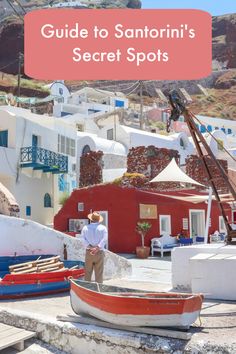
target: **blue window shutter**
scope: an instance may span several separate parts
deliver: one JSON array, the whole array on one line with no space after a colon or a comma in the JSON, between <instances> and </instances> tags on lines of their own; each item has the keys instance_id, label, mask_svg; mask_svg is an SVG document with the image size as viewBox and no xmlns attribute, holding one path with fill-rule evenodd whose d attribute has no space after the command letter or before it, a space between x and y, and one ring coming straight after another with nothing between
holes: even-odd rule
<instances>
[{"instance_id":1,"label":"blue window shutter","mask_svg":"<svg viewBox=\"0 0 236 354\"><path fill-rule=\"evenodd\" d=\"M0 146L4 147L8 147L8 130L3 130L5 131L0 131Z\"/></svg>"},{"instance_id":2,"label":"blue window shutter","mask_svg":"<svg viewBox=\"0 0 236 354\"><path fill-rule=\"evenodd\" d=\"M124 101L119 100L115 100L115 107L124 107Z\"/></svg>"},{"instance_id":3,"label":"blue window shutter","mask_svg":"<svg viewBox=\"0 0 236 354\"><path fill-rule=\"evenodd\" d=\"M31 216L31 206L26 206L26 216Z\"/></svg>"}]
</instances>

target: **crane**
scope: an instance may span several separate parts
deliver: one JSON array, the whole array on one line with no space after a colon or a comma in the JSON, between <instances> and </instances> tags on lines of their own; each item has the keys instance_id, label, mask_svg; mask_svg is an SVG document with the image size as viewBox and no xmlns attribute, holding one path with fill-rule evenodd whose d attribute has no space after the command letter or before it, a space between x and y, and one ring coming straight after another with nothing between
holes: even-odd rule
<instances>
[{"instance_id":1,"label":"crane","mask_svg":"<svg viewBox=\"0 0 236 354\"><path fill-rule=\"evenodd\" d=\"M196 147L197 152L202 162L211 187L218 205L225 224L226 229L227 233L226 240L227 244L236 244L236 230L233 230L230 222L227 217L226 210L227 206L220 193L219 192L212 174L207 161L210 158L212 162L223 179L231 195L234 202L236 202L236 193L230 181L226 172L219 162L215 157L209 146L201 133L198 129L194 121L194 115L186 106L187 102L185 98L176 90L172 90L169 94L169 101L172 108L171 110L171 114L167 123L167 130L169 133L170 129L171 121L177 121L182 114L188 127L194 143Z\"/></svg>"}]
</instances>

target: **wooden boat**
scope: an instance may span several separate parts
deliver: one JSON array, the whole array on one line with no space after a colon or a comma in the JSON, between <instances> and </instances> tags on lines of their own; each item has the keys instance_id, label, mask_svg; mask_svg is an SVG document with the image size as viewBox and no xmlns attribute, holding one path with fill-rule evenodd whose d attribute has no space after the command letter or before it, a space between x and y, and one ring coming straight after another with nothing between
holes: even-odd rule
<instances>
[{"instance_id":1,"label":"wooden boat","mask_svg":"<svg viewBox=\"0 0 236 354\"><path fill-rule=\"evenodd\" d=\"M71 287L70 296L72 309L77 314L87 314L107 322L127 326L187 327L194 323L198 317L201 309L203 298L202 294L165 293L151 292L117 287L71 279Z\"/></svg>"},{"instance_id":2,"label":"wooden boat","mask_svg":"<svg viewBox=\"0 0 236 354\"><path fill-rule=\"evenodd\" d=\"M18 257L0 257L0 271L3 278L0 282L0 299L13 299L34 296L46 295L69 291L70 287L70 283L69 279L72 277L78 279L84 275L83 263L76 261L63 261L65 267L81 267L78 269L68 269L42 273L16 274L8 274L9 268L13 265L17 265L23 262L29 262L37 260L40 256L20 256ZM48 259L48 256L43 256L42 259Z\"/></svg>"}]
</instances>

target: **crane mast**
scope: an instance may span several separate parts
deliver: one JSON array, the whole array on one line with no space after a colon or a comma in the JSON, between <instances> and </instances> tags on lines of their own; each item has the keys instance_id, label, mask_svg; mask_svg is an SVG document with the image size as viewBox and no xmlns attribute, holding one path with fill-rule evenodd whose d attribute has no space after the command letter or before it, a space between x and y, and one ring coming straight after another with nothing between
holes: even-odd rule
<instances>
[{"instance_id":1,"label":"crane mast","mask_svg":"<svg viewBox=\"0 0 236 354\"><path fill-rule=\"evenodd\" d=\"M231 225L227 217L226 209L230 209L229 208L225 201L223 201L221 196L216 185L211 169L208 164L209 157L211 161L215 166L220 175L224 181L227 188L232 196L232 200L236 202L236 193L232 185L229 180L228 176L226 172L214 155L206 141L201 133L198 129L194 121L194 116L186 107L186 103L185 99L181 96L177 90L172 90L169 94L169 100L172 108L170 117L167 123L167 131L169 131L170 125L172 120L177 121L182 114L188 127L197 151L198 155L202 162L211 187L213 191L215 198L217 202L222 216L224 221L227 233L226 242L229 244L236 244L236 230L233 230Z\"/></svg>"}]
</instances>

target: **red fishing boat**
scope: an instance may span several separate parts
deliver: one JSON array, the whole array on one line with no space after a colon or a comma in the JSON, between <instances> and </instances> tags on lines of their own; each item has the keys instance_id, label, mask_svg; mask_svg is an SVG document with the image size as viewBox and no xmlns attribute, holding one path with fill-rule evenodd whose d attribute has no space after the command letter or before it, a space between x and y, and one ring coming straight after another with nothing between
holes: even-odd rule
<instances>
[{"instance_id":1,"label":"red fishing boat","mask_svg":"<svg viewBox=\"0 0 236 354\"><path fill-rule=\"evenodd\" d=\"M87 314L107 322L127 326L178 327L188 327L195 322L199 315L201 310L203 298L201 294L168 293L150 292L140 290L116 287L107 285L76 280L71 279L71 289L70 293L72 310L77 314Z\"/></svg>"}]
</instances>

